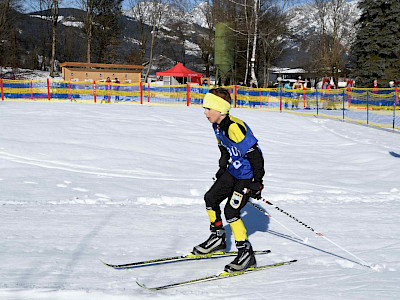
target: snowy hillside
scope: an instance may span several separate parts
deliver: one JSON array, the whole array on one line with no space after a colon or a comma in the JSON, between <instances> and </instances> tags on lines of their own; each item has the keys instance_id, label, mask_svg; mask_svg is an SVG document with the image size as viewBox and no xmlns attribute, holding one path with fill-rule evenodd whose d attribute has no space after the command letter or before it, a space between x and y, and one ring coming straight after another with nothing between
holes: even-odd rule
<instances>
[{"instance_id":1,"label":"snowy hillside","mask_svg":"<svg viewBox=\"0 0 400 300\"><path fill-rule=\"evenodd\" d=\"M320 27L321 27L318 23L319 15L318 17L318 12L314 4L310 3L307 3L302 5L296 6L288 10L289 18L290 18L289 27L292 32L300 36L307 36L311 33L320 31ZM344 24L340 23L339 27L345 30L344 34L350 38L355 35L355 28L354 23L359 17L361 12L358 8L358 0L346 2L345 6L344 11L349 14L349 18L344 19ZM326 31L332 32L334 27L333 25L332 18L333 12L331 7L327 7L327 18L325 21L327 25ZM339 34L343 34L340 31Z\"/></svg>"},{"instance_id":2,"label":"snowy hillside","mask_svg":"<svg viewBox=\"0 0 400 300\"><path fill-rule=\"evenodd\" d=\"M242 217L247 226L249 238L256 250L271 249L273 253L258 256L258 265L297 258L297 263L252 274L158 292L148 291L136 285L136 279L149 286L156 286L218 273L230 259L225 258L209 261L187 262L127 270L114 270L103 265L99 259L118 264L162 257L185 254L209 235L203 196L210 186L218 165L219 152L213 132L201 108L87 104L50 102L4 102L0 103L0 137L0 252L2 261L0 271L0 299L65 300L118 299L333 299L398 299L400 294L400 220L400 159L390 155L391 150L400 154L399 134L337 121L275 112L238 109L233 109L232 114L246 121L257 137L264 154L266 171L264 197L368 263L377 265L377 271L361 266L358 260L271 207L263 206L275 219L268 218L250 206L244 209ZM232 234L228 225L229 249L234 249ZM280 226L278 220L301 238Z\"/></svg>"},{"instance_id":3,"label":"snowy hillside","mask_svg":"<svg viewBox=\"0 0 400 300\"><path fill-rule=\"evenodd\" d=\"M161 20L160 22L161 26L166 26L168 23L181 21L196 24L202 27L207 28L207 24L205 14L204 16L204 11L208 5L207 2L201 2L186 13L174 7L172 7L168 4L160 4L159 9L161 13ZM134 6L130 9L124 11L123 14L128 17L130 17L138 21L143 20L147 25L152 26L152 21L154 13L156 10L153 3L145 2L139 2Z\"/></svg>"}]
</instances>

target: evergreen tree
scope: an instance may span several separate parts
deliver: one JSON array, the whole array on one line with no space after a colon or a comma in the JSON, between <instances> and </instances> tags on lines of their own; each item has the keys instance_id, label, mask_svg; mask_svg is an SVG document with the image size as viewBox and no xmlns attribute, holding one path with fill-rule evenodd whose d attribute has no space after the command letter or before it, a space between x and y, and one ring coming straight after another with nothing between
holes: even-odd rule
<instances>
[{"instance_id":1,"label":"evergreen tree","mask_svg":"<svg viewBox=\"0 0 400 300\"><path fill-rule=\"evenodd\" d=\"M386 85L391 80L400 79L400 0L361 0L358 5L362 12L357 24L358 28L356 39L352 47L351 53L354 61L354 70L353 75L356 79L357 85L367 87L376 79L382 84Z\"/></svg>"},{"instance_id":2,"label":"evergreen tree","mask_svg":"<svg viewBox=\"0 0 400 300\"><path fill-rule=\"evenodd\" d=\"M119 18L122 13L122 0L97 0L96 10L97 14L95 18L94 30L93 31L94 47L95 61L103 63L115 63L122 59L118 56L116 48L120 46L120 29Z\"/></svg>"}]
</instances>

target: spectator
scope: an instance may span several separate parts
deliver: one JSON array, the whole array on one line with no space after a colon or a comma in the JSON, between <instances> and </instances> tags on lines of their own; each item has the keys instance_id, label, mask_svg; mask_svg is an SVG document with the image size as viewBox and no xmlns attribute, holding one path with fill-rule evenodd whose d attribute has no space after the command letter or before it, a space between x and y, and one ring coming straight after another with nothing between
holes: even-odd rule
<instances>
[{"instance_id":1,"label":"spectator","mask_svg":"<svg viewBox=\"0 0 400 300\"><path fill-rule=\"evenodd\" d=\"M292 109L296 108L297 110L299 105L299 100L302 95L303 87L302 83L300 81L300 76L299 78L294 84L292 89L296 91L297 92L293 94L293 100L294 98L292 105Z\"/></svg>"},{"instance_id":2,"label":"spectator","mask_svg":"<svg viewBox=\"0 0 400 300\"><path fill-rule=\"evenodd\" d=\"M330 94L329 90L334 89L335 89L335 86L333 82L331 80L330 83L327 85L326 90L328 90L328 99L327 109L329 110L336 109L335 102L335 97L334 93L332 94Z\"/></svg>"},{"instance_id":3,"label":"spectator","mask_svg":"<svg viewBox=\"0 0 400 300\"><path fill-rule=\"evenodd\" d=\"M288 101L290 100L288 100L291 95L290 91L287 90L291 90L291 87L289 82L287 82L284 84L284 88L285 94L284 92L285 103L285 107L287 110L288 106Z\"/></svg>"},{"instance_id":4,"label":"spectator","mask_svg":"<svg viewBox=\"0 0 400 300\"><path fill-rule=\"evenodd\" d=\"M111 81L110 77L107 77L107 80L104 82L106 83L105 87L105 91L106 91L104 95L103 100L102 99L101 103L105 102L106 103L110 103L110 87Z\"/></svg>"},{"instance_id":5,"label":"spectator","mask_svg":"<svg viewBox=\"0 0 400 300\"><path fill-rule=\"evenodd\" d=\"M120 100L119 97L119 91L120 85L119 87L120 82L117 77L116 79L115 77L115 84L116 84L114 89L116 92L115 102L119 101Z\"/></svg>"},{"instance_id":6,"label":"spectator","mask_svg":"<svg viewBox=\"0 0 400 300\"><path fill-rule=\"evenodd\" d=\"M375 79L373 82L372 89L372 94L377 94L379 93L378 88L379 88L378 84L378 80ZM379 106L383 105L382 104L380 100L379 102Z\"/></svg>"},{"instance_id":7,"label":"spectator","mask_svg":"<svg viewBox=\"0 0 400 300\"><path fill-rule=\"evenodd\" d=\"M208 88L209 85L206 79L205 78L202 82L202 87L205 87L201 89L201 91L204 95L205 94L208 92L207 86Z\"/></svg>"}]
</instances>

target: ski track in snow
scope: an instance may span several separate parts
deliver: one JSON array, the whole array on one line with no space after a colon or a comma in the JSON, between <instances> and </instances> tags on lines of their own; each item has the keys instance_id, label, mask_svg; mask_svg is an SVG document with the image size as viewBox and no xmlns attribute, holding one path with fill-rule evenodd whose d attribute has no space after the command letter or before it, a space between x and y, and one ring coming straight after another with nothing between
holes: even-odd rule
<instances>
[{"instance_id":1,"label":"ski track in snow","mask_svg":"<svg viewBox=\"0 0 400 300\"><path fill-rule=\"evenodd\" d=\"M62 162L54 161L43 160L27 157L19 156L4 152L0 152L0 159L3 159L23 164L26 164L44 168L61 170L65 171L89 174L100 176L128 178L142 180L148 180L150 179L155 180L178 181L186 180L189 181L203 181L200 179L196 178L178 178L158 177L164 174L148 172L141 170L105 170L105 169L87 166L70 164Z\"/></svg>"}]
</instances>

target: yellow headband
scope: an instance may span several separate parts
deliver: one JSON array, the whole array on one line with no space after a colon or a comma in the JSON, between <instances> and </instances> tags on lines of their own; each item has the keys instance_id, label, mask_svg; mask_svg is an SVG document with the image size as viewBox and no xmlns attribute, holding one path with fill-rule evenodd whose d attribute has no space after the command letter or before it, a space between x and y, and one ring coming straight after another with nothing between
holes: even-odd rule
<instances>
[{"instance_id":1,"label":"yellow headband","mask_svg":"<svg viewBox=\"0 0 400 300\"><path fill-rule=\"evenodd\" d=\"M224 114L228 114L231 106L229 102L228 102L222 98L211 93L207 93L204 98L203 101L203 107L206 108L212 109L220 112Z\"/></svg>"}]
</instances>

